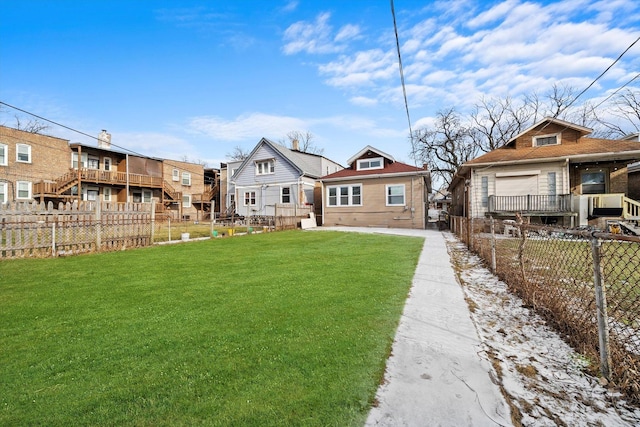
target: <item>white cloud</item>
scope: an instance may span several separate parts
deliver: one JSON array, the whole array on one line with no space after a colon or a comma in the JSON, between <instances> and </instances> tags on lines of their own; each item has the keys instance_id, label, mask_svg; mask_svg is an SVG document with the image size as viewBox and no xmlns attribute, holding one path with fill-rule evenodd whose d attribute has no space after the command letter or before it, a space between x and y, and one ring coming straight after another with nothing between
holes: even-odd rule
<instances>
[{"instance_id":1,"label":"white cloud","mask_svg":"<svg viewBox=\"0 0 640 427\"><path fill-rule=\"evenodd\" d=\"M304 21L300 21L293 24L286 29L283 37L286 43L283 49L284 53L288 55L304 52L312 54L322 54L339 52L345 49L343 45L335 43L331 36L332 28L328 22L332 14L325 12L318 15L315 22L311 23Z\"/></svg>"},{"instance_id":2,"label":"white cloud","mask_svg":"<svg viewBox=\"0 0 640 427\"><path fill-rule=\"evenodd\" d=\"M304 120L298 118L286 116L279 116L261 113L250 113L239 116L232 120L228 120L223 118L207 116L195 117L189 121L188 126L190 131L207 135L215 140L230 141L241 141L249 139L253 139L257 142L260 138L265 137L271 139L280 137L295 129L305 129L307 125Z\"/></svg>"},{"instance_id":3,"label":"white cloud","mask_svg":"<svg viewBox=\"0 0 640 427\"><path fill-rule=\"evenodd\" d=\"M299 1L295 0L292 0L288 2L282 9L283 12L292 12L296 10L299 4Z\"/></svg>"},{"instance_id":4,"label":"white cloud","mask_svg":"<svg viewBox=\"0 0 640 427\"><path fill-rule=\"evenodd\" d=\"M334 39L336 42L340 42L349 40L354 39L359 37L361 31L359 26L350 24L342 27Z\"/></svg>"},{"instance_id":5,"label":"white cloud","mask_svg":"<svg viewBox=\"0 0 640 427\"><path fill-rule=\"evenodd\" d=\"M360 106L369 107L374 106L378 104L378 99L362 96L356 96L351 98L350 97L350 102L355 105Z\"/></svg>"},{"instance_id":6,"label":"white cloud","mask_svg":"<svg viewBox=\"0 0 640 427\"><path fill-rule=\"evenodd\" d=\"M385 52L379 49L358 52L352 56L341 56L338 60L319 67L320 73L331 76L326 82L332 86L345 86L349 87L373 85L376 80L383 80L391 78L397 71L397 65L394 52Z\"/></svg>"}]
</instances>

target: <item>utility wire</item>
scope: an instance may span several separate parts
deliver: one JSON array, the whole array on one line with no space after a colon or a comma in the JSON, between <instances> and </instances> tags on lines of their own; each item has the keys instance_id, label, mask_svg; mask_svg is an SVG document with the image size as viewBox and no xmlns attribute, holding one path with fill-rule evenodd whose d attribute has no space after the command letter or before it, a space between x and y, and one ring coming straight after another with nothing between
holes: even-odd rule
<instances>
[{"instance_id":1,"label":"utility wire","mask_svg":"<svg viewBox=\"0 0 640 427\"><path fill-rule=\"evenodd\" d=\"M393 20L398 60L401 82L403 93L406 112L409 127L410 137L413 142L413 135L410 116L408 104L403 68L400 49L399 39L396 20L394 4L393 0L390 0L391 9Z\"/></svg>"},{"instance_id":2,"label":"utility wire","mask_svg":"<svg viewBox=\"0 0 640 427\"><path fill-rule=\"evenodd\" d=\"M563 109L563 111L570 107L575 101L579 98L588 90L618 62L639 40L640 42L640 36L635 41L630 44L607 68L597 77L583 90Z\"/></svg>"}]
</instances>

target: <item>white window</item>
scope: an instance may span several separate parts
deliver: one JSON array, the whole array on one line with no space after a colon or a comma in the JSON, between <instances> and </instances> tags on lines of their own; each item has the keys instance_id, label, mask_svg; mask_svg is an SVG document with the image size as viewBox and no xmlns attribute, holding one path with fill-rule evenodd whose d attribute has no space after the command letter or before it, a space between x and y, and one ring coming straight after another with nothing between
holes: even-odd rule
<instances>
[{"instance_id":1,"label":"white window","mask_svg":"<svg viewBox=\"0 0 640 427\"><path fill-rule=\"evenodd\" d=\"M78 153L73 151L72 156L72 168L74 169L78 169ZM82 153L81 158L81 168L87 168L88 159L88 155L86 153Z\"/></svg>"},{"instance_id":2,"label":"white window","mask_svg":"<svg viewBox=\"0 0 640 427\"><path fill-rule=\"evenodd\" d=\"M0 182L0 204L8 202L7 190L8 186L7 183Z\"/></svg>"},{"instance_id":3,"label":"white window","mask_svg":"<svg viewBox=\"0 0 640 427\"><path fill-rule=\"evenodd\" d=\"M0 144L0 166L7 166L8 162L7 157L8 159L8 146L4 144Z\"/></svg>"},{"instance_id":4,"label":"white window","mask_svg":"<svg viewBox=\"0 0 640 427\"><path fill-rule=\"evenodd\" d=\"M328 187L328 206L362 206L362 187L360 183L356 185Z\"/></svg>"},{"instance_id":5,"label":"white window","mask_svg":"<svg viewBox=\"0 0 640 427\"><path fill-rule=\"evenodd\" d=\"M182 207L185 208L190 208L191 206L191 195L183 195L182 200Z\"/></svg>"},{"instance_id":6,"label":"white window","mask_svg":"<svg viewBox=\"0 0 640 427\"><path fill-rule=\"evenodd\" d=\"M386 196L387 206L405 206L405 187L403 183L399 185L386 185Z\"/></svg>"},{"instance_id":7,"label":"white window","mask_svg":"<svg viewBox=\"0 0 640 427\"><path fill-rule=\"evenodd\" d=\"M548 192L549 196L556 196L557 192L556 176L556 172L548 172Z\"/></svg>"},{"instance_id":8,"label":"white window","mask_svg":"<svg viewBox=\"0 0 640 427\"><path fill-rule=\"evenodd\" d=\"M275 171L275 160L271 159L270 160L260 161L256 162L256 174L258 175L273 174Z\"/></svg>"},{"instance_id":9,"label":"white window","mask_svg":"<svg viewBox=\"0 0 640 427\"><path fill-rule=\"evenodd\" d=\"M111 187L104 187L103 190L103 200L107 202L111 201L111 197L112 191Z\"/></svg>"},{"instance_id":10,"label":"white window","mask_svg":"<svg viewBox=\"0 0 640 427\"><path fill-rule=\"evenodd\" d=\"M16 160L17 162L26 163L31 163L31 146L26 144L16 144Z\"/></svg>"},{"instance_id":11,"label":"white window","mask_svg":"<svg viewBox=\"0 0 640 427\"><path fill-rule=\"evenodd\" d=\"M31 199L32 197L32 192L31 194L32 189L31 182L27 181L17 181L16 184L16 198L19 199Z\"/></svg>"},{"instance_id":12,"label":"white window","mask_svg":"<svg viewBox=\"0 0 640 427\"><path fill-rule=\"evenodd\" d=\"M281 203L286 204L291 203L291 188L289 187L284 187L282 188L281 189Z\"/></svg>"},{"instance_id":13,"label":"white window","mask_svg":"<svg viewBox=\"0 0 640 427\"><path fill-rule=\"evenodd\" d=\"M533 146L537 146L556 145L560 144L560 138L559 134L556 134L552 135L547 135L537 136L533 138Z\"/></svg>"},{"instance_id":14,"label":"white window","mask_svg":"<svg viewBox=\"0 0 640 427\"><path fill-rule=\"evenodd\" d=\"M482 176L481 179L481 203L483 207L487 207L488 205L488 176Z\"/></svg>"},{"instance_id":15,"label":"white window","mask_svg":"<svg viewBox=\"0 0 640 427\"><path fill-rule=\"evenodd\" d=\"M90 169L99 169L99 157L93 156L89 156L88 159L87 167Z\"/></svg>"},{"instance_id":16,"label":"white window","mask_svg":"<svg viewBox=\"0 0 640 427\"><path fill-rule=\"evenodd\" d=\"M88 188L87 191L86 196L86 200L89 201L97 201L99 196L99 189L97 188Z\"/></svg>"},{"instance_id":17,"label":"white window","mask_svg":"<svg viewBox=\"0 0 640 427\"><path fill-rule=\"evenodd\" d=\"M255 206L256 204L256 193L255 191L251 191L249 192L245 192L244 195L244 205L247 206Z\"/></svg>"},{"instance_id":18,"label":"white window","mask_svg":"<svg viewBox=\"0 0 640 427\"><path fill-rule=\"evenodd\" d=\"M142 194L142 201L145 203L151 203L152 199L152 192L150 191L143 191Z\"/></svg>"},{"instance_id":19,"label":"white window","mask_svg":"<svg viewBox=\"0 0 640 427\"><path fill-rule=\"evenodd\" d=\"M357 161L357 170L378 169L382 169L383 167L383 157L378 157L380 158L361 159Z\"/></svg>"},{"instance_id":20,"label":"white window","mask_svg":"<svg viewBox=\"0 0 640 427\"><path fill-rule=\"evenodd\" d=\"M178 169L173 169L172 174L172 180L175 182L180 181L180 173Z\"/></svg>"},{"instance_id":21,"label":"white window","mask_svg":"<svg viewBox=\"0 0 640 427\"><path fill-rule=\"evenodd\" d=\"M188 172L183 172L182 175L182 185L186 186L190 186L191 184L191 174Z\"/></svg>"},{"instance_id":22,"label":"white window","mask_svg":"<svg viewBox=\"0 0 640 427\"><path fill-rule=\"evenodd\" d=\"M111 162L112 164L111 158L107 157L105 157L103 161L104 166L104 170L106 171L110 171L111 169Z\"/></svg>"}]
</instances>

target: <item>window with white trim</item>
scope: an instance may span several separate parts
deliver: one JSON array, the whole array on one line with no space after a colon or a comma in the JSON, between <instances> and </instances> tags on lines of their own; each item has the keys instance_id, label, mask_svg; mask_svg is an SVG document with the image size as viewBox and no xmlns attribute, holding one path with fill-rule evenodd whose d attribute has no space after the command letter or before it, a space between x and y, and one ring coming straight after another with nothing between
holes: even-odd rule
<instances>
[{"instance_id":1,"label":"window with white trim","mask_svg":"<svg viewBox=\"0 0 640 427\"><path fill-rule=\"evenodd\" d=\"M380 169L382 169L384 164L382 156L377 158L361 159L357 161L357 170Z\"/></svg>"},{"instance_id":2,"label":"window with white trim","mask_svg":"<svg viewBox=\"0 0 640 427\"><path fill-rule=\"evenodd\" d=\"M8 197L7 193L8 185L6 182L0 182L0 204L8 202Z\"/></svg>"},{"instance_id":3,"label":"window with white trim","mask_svg":"<svg viewBox=\"0 0 640 427\"><path fill-rule=\"evenodd\" d=\"M362 184L356 184L358 185L336 186L328 187L327 201L329 206L362 206Z\"/></svg>"},{"instance_id":4,"label":"window with white trim","mask_svg":"<svg viewBox=\"0 0 640 427\"><path fill-rule=\"evenodd\" d=\"M103 160L104 169L105 171L109 171L111 170L111 166L112 162L111 158L107 157L106 156Z\"/></svg>"},{"instance_id":5,"label":"window with white trim","mask_svg":"<svg viewBox=\"0 0 640 427\"><path fill-rule=\"evenodd\" d=\"M8 162L8 146L4 144L0 144L0 166L7 166Z\"/></svg>"},{"instance_id":6,"label":"window with white trim","mask_svg":"<svg viewBox=\"0 0 640 427\"><path fill-rule=\"evenodd\" d=\"M74 169L78 169L78 153L73 151L72 156L72 168ZM87 153L82 153L81 156L81 167L83 168L87 168L88 158L88 157Z\"/></svg>"},{"instance_id":7,"label":"window with white trim","mask_svg":"<svg viewBox=\"0 0 640 427\"><path fill-rule=\"evenodd\" d=\"M488 176L482 176L481 179L481 201L482 207L487 207L488 205Z\"/></svg>"},{"instance_id":8,"label":"window with white trim","mask_svg":"<svg viewBox=\"0 0 640 427\"><path fill-rule=\"evenodd\" d=\"M172 179L175 183L176 182L180 181L180 173L178 169L173 169L172 174Z\"/></svg>"},{"instance_id":9,"label":"window with white trim","mask_svg":"<svg viewBox=\"0 0 640 427\"><path fill-rule=\"evenodd\" d=\"M191 184L191 174L188 172L183 172L182 175L182 185L186 186L190 186Z\"/></svg>"},{"instance_id":10,"label":"window with white trim","mask_svg":"<svg viewBox=\"0 0 640 427\"><path fill-rule=\"evenodd\" d=\"M244 206L255 206L256 204L256 192L254 191L244 192Z\"/></svg>"},{"instance_id":11,"label":"window with white trim","mask_svg":"<svg viewBox=\"0 0 640 427\"><path fill-rule=\"evenodd\" d=\"M103 190L103 199L106 203L107 202L111 201L112 190L111 187L104 187Z\"/></svg>"},{"instance_id":12,"label":"window with white trim","mask_svg":"<svg viewBox=\"0 0 640 427\"><path fill-rule=\"evenodd\" d=\"M291 188L289 187L282 187L281 190L281 203L286 204L291 203Z\"/></svg>"},{"instance_id":13,"label":"window with white trim","mask_svg":"<svg viewBox=\"0 0 640 427\"><path fill-rule=\"evenodd\" d=\"M552 145L556 145L560 144L560 139L558 134L554 134L556 135L545 135L533 137L533 146L537 147L542 146Z\"/></svg>"},{"instance_id":14,"label":"window with white trim","mask_svg":"<svg viewBox=\"0 0 640 427\"><path fill-rule=\"evenodd\" d=\"M185 208L190 208L191 206L191 195L183 195L182 200L182 207Z\"/></svg>"},{"instance_id":15,"label":"window with white trim","mask_svg":"<svg viewBox=\"0 0 640 427\"><path fill-rule=\"evenodd\" d=\"M32 197L32 183L28 181L17 181L16 184L16 199L31 199Z\"/></svg>"},{"instance_id":16,"label":"window with white trim","mask_svg":"<svg viewBox=\"0 0 640 427\"><path fill-rule=\"evenodd\" d=\"M31 146L26 144L16 144L16 160L17 162L26 163L31 163Z\"/></svg>"},{"instance_id":17,"label":"window with white trim","mask_svg":"<svg viewBox=\"0 0 640 427\"><path fill-rule=\"evenodd\" d=\"M398 185L386 185L386 202L387 206L405 206L405 186L403 183Z\"/></svg>"},{"instance_id":18,"label":"window with white trim","mask_svg":"<svg viewBox=\"0 0 640 427\"><path fill-rule=\"evenodd\" d=\"M256 163L256 175L260 175L271 174L275 173L275 160L273 159L268 159L270 160L258 161Z\"/></svg>"},{"instance_id":19,"label":"window with white trim","mask_svg":"<svg viewBox=\"0 0 640 427\"><path fill-rule=\"evenodd\" d=\"M91 187L87 189L86 198L87 201L97 201L99 196L99 190L100 189Z\"/></svg>"}]
</instances>

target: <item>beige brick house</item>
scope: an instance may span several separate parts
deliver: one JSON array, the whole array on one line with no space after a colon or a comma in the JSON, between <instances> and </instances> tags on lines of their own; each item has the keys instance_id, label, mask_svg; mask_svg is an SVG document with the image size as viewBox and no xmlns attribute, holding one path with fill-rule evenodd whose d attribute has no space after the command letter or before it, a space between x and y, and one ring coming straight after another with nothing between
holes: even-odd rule
<instances>
[{"instance_id":1,"label":"beige brick house","mask_svg":"<svg viewBox=\"0 0 640 427\"><path fill-rule=\"evenodd\" d=\"M323 205L323 225L330 226L340 225L353 226L423 229L427 226L428 197L431 191L431 183L429 171L425 168L420 168L396 161L392 156L368 145L347 161L350 167L321 178Z\"/></svg>"}]
</instances>

